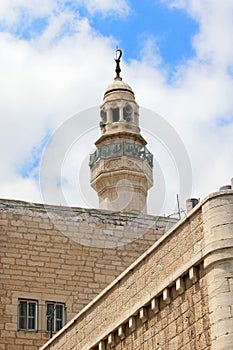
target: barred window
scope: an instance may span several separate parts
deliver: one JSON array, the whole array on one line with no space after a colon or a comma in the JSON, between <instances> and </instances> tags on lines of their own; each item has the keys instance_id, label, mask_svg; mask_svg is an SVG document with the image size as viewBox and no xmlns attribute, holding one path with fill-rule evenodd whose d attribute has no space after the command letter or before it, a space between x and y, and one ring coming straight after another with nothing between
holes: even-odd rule
<instances>
[{"instance_id":1,"label":"barred window","mask_svg":"<svg viewBox=\"0 0 233 350\"><path fill-rule=\"evenodd\" d=\"M46 305L47 328L47 331L51 333L53 332L57 332L64 326L65 320L65 305L60 303L52 302L47 302Z\"/></svg>"},{"instance_id":2,"label":"barred window","mask_svg":"<svg viewBox=\"0 0 233 350\"><path fill-rule=\"evenodd\" d=\"M18 326L19 330L34 331L38 330L37 329L37 310L38 302L35 300L25 300L19 299L18 310Z\"/></svg>"}]
</instances>

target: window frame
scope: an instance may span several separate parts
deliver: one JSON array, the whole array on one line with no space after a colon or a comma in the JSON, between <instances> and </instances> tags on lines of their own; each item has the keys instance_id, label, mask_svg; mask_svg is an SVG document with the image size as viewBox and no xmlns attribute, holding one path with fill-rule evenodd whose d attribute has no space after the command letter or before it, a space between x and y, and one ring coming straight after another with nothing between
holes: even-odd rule
<instances>
[{"instance_id":1,"label":"window frame","mask_svg":"<svg viewBox=\"0 0 233 350\"><path fill-rule=\"evenodd\" d=\"M18 299L18 330L23 331L35 332L37 331L38 323L38 301L39 300L19 298L21 299ZM24 305L22 304L26 305L26 314L24 315L21 314L21 305ZM34 308L33 315L30 315L30 306L34 304ZM34 328L30 327L30 321L33 320L34 322ZM21 319L23 323L26 323L26 325L22 327Z\"/></svg>"},{"instance_id":2,"label":"window frame","mask_svg":"<svg viewBox=\"0 0 233 350\"><path fill-rule=\"evenodd\" d=\"M65 324L65 316L66 318L65 312L66 308L64 303L60 302L48 301L45 302L46 312L46 331L50 333L57 333ZM53 306L52 324L52 331L51 331L49 323L50 321L49 322L48 305ZM62 307L62 318L57 317L57 307ZM61 326L57 327L57 322L61 322Z\"/></svg>"}]
</instances>

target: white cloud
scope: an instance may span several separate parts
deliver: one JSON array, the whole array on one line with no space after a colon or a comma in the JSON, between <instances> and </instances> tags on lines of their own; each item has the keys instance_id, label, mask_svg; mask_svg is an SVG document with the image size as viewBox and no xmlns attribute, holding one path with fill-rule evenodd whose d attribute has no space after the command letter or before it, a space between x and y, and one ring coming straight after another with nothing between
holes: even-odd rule
<instances>
[{"instance_id":1,"label":"white cloud","mask_svg":"<svg viewBox=\"0 0 233 350\"><path fill-rule=\"evenodd\" d=\"M74 12L78 12L81 5L92 15L97 13L106 16L116 16L125 17L130 13L130 8L126 0L74 0L71 2L67 0L10 0L1 0L0 5L0 21L3 28L13 31L19 30L19 24L24 28L30 26L34 19L39 18L49 18L52 16L56 16L62 13Z\"/></svg>"},{"instance_id":2,"label":"white cloud","mask_svg":"<svg viewBox=\"0 0 233 350\"><path fill-rule=\"evenodd\" d=\"M38 197L39 190L40 192L39 186L36 182L31 179L21 179L23 178L16 177L15 179L11 178L9 180L5 180L2 186L1 187L1 198L3 198L10 199L8 198L17 199L25 199L26 201L33 202L41 202L39 195ZM16 196L13 195L16 194Z\"/></svg>"},{"instance_id":3,"label":"white cloud","mask_svg":"<svg viewBox=\"0 0 233 350\"><path fill-rule=\"evenodd\" d=\"M89 12L93 15L97 13L100 13L105 16L110 15L116 15L120 16L125 17L129 14L130 10L130 8L126 0L77 0L77 3L79 3L86 7Z\"/></svg>"},{"instance_id":4,"label":"white cloud","mask_svg":"<svg viewBox=\"0 0 233 350\"><path fill-rule=\"evenodd\" d=\"M28 25L34 18L39 17L44 17L48 16L55 11L59 1L49 0L33 0L35 1L27 0L10 0L12 1L5 0L1 0L0 5L0 17L1 25L8 29L17 28L18 24L22 21L22 25Z\"/></svg>"}]
</instances>

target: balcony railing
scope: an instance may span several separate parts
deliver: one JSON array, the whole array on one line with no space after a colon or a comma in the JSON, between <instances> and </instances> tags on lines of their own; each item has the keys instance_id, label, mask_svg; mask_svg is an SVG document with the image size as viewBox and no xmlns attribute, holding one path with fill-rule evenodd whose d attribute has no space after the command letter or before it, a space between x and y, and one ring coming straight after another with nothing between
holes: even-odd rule
<instances>
[{"instance_id":1,"label":"balcony railing","mask_svg":"<svg viewBox=\"0 0 233 350\"><path fill-rule=\"evenodd\" d=\"M99 160L104 159L108 159L110 158L123 156L125 155L137 158L144 159L145 159L151 168L153 167L153 156L146 147L135 143L131 143L124 141L123 141L119 143L113 143L109 145L104 145L96 150L94 153L90 154L90 156L89 165L91 169Z\"/></svg>"}]
</instances>

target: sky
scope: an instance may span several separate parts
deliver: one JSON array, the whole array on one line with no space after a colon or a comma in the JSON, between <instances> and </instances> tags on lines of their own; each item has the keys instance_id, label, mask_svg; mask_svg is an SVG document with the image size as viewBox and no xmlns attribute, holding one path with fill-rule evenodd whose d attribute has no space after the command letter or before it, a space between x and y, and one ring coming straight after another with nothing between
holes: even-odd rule
<instances>
[{"instance_id":1,"label":"sky","mask_svg":"<svg viewBox=\"0 0 233 350\"><path fill-rule=\"evenodd\" d=\"M66 0L0 0L0 89L1 147L0 198L17 199L27 201L86 207L98 207L97 196L89 185L88 156L94 149L94 142L100 136L99 123L99 109L107 85L113 81L115 65L114 60L116 47L122 48L121 77L132 87L141 110L140 123L142 133L148 142L148 148L154 155L154 188L149 192L148 209L150 214L171 215L177 210L176 198L179 194L181 208L185 210L185 200L190 197L203 198L223 185L229 184L233 175L233 47L232 43L233 23L233 4L232 0Z\"/></svg>"}]
</instances>

